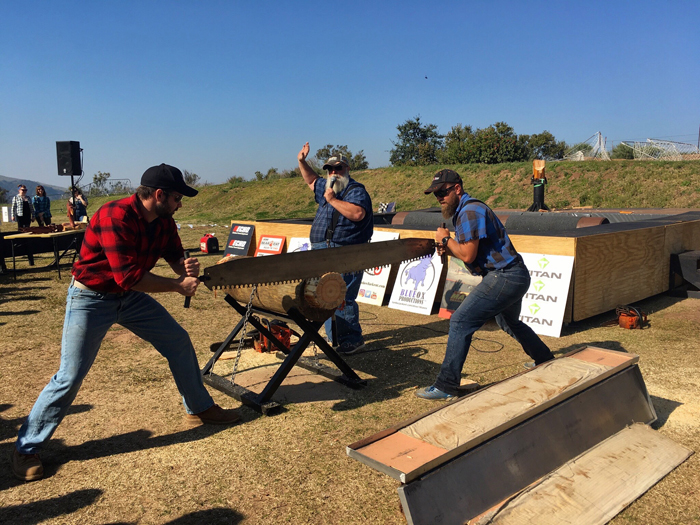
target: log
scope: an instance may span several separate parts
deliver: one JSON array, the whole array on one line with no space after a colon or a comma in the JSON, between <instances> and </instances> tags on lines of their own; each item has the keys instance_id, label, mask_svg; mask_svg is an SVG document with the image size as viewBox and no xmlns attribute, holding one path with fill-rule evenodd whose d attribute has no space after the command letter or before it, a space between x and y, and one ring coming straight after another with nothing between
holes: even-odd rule
<instances>
[{"instance_id":1,"label":"log","mask_svg":"<svg viewBox=\"0 0 700 525\"><path fill-rule=\"evenodd\" d=\"M329 272L320 277L311 278L299 282L258 285L252 303L254 307L266 309L276 313L285 314L294 306L305 318L314 321L324 321L330 317L338 306L343 303L346 291L346 285L341 274L334 272ZM224 287L223 291L241 303L248 304L253 286L245 287ZM228 257L220 260L217 264L228 261L233 257Z\"/></svg>"}]
</instances>

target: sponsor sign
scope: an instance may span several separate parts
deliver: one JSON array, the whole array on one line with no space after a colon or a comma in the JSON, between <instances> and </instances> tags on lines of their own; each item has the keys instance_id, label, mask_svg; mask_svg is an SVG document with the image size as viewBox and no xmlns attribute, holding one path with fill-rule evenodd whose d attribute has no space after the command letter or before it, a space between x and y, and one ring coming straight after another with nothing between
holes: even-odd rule
<instances>
[{"instance_id":1,"label":"sponsor sign","mask_svg":"<svg viewBox=\"0 0 700 525\"><path fill-rule=\"evenodd\" d=\"M248 255L250 250L252 237L253 237L255 227L251 225L232 224L226 246L224 256L233 255Z\"/></svg>"},{"instance_id":2,"label":"sponsor sign","mask_svg":"<svg viewBox=\"0 0 700 525\"><path fill-rule=\"evenodd\" d=\"M269 236L261 236L254 256L257 257L261 256L281 254L284 248L285 241L286 237L282 236Z\"/></svg>"},{"instance_id":3,"label":"sponsor sign","mask_svg":"<svg viewBox=\"0 0 700 525\"><path fill-rule=\"evenodd\" d=\"M402 263L399 268L389 303L389 307L427 315L431 314L443 267L440 256L436 252L431 256L426 256L417 260Z\"/></svg>"},{"instance_id":4,"label":"sponsor sign","mask_svg":"<svg viewBox=\"0 0 700 525\"><path fill-rule=\"evenodd\" d=\"M521 253L531 277L531 284L522 301L520 319L531 327L538 334L556 337L560 337L568 295L574 260L574 256L561 256L541 254Z\"/></svg>"},{"instance_id":5,"label":"sponsor sign","mask_svg":"<svg viewBox=\"0 0 700 525\"><path fill-rule=\"evenodd\" d=\"M2 222L10 222L9 212L9 208L6 206L2 206Z\"/></svg>"},{"instance_id":6,"label":"sponsor sign","mask_svg":"<svg viewBox=\"0 0 700 525\"><path fill-rule=\"evenodd\" d=\"M452 314L469 294L482 280L481 276L472 275L461 260L455 257L449 257L448 267L442 299L438 315L443 318L450 319Z\"/></svg>"},{"instance_id":7,"label":"sponsor sign","mask_svg":"<svg viewBox=\"0 0 700 525\"><path fill-rule=\"evenodd\" d=\"M391 270L391 265L383 267L381 266L365 270L362 279L361 287L356 300L357 302L381 306L385 296L389 277ZM399 238L399 232L393 232L375 231L370 242L379 242L393 240Z\"/></svg>"},{"instance_id":8,"label":"sponsor sign","mask_svg":"<svg viewBox=\"0 0 700 525\"><path fill-rule=\"evenodd\" d=\"M300 238L296 237L294 238L290 238L288 242L287 253L293 252L306 251L311 250L311 243L309 238Z\"/></svg>"}]
</instances>

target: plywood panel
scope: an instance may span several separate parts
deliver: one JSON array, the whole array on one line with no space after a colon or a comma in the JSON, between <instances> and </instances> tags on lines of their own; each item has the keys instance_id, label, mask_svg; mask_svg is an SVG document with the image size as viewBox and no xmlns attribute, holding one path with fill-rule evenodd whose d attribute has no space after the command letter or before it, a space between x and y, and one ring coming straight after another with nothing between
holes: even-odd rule
<instances>
[{"instance_id":1,"label":"plywood panel","mask_svg":"<svg viewBox=\"0 0 700 525\"><path fill-rule=\"evenodd\" d=\"M645 425L637 423L619 432L524 490L516 497L508 501L504 506L474 522L487 524L530 525L534 523L544 525L590 525L605 524L690 456L693 452Z\"/></svg>"},{"instance_id":2,"label":"plywood panel","mask_svg":"<svg viewBox=\"0 0 700 525\"><path fill-rule=\"evenodd\" d=\"M575 256L576 239L571 237L553 237L534 235L509 235L512 242L518 252L529 253L540 253L552 255L556 255Z\"/></svg>"},{"instance_id":3,"label":"plywood panel","mask_svg":"<svg viewBox=\"0 0 700 525\"><path fill-rule=\"evenodd\" d=\"M668 261L664 256L664 226L611 233L578 238L576 244L576 261L574 275L574 293L573 320L578 321L613 309L620 304L628 304L664 292L668 287Z\"/></svg>"},{"instance_id":4,"label":"plywood panel","mask_svg":"<svg viewBox=\"0 0 700 525\"><path fill-rule=\"evenodd\" d=\"M450 450L477 440L482 441L504 425L514 425L531 415L531 411L536 407L541 409L552 404L557 397L582 385L589 384L613 366L584 361L571 357L563 357L544 364L527 373L496 384L474 395L432 414L401 430L405 434L442 448Z\"/></svg>"},{"instance_id":5,"label":"plywood panel","mask_svg":"<svg viewBox=\"0 0 700 525\"><path fill-rule=\"evenodd\" d=\"M412 451L395 450L387 464L386 453L376 456L377 447L362 446L355 449L349 446L348 454L406 483L423 473L473 448L494 436L570 397L582 390L637 362L638 356L592 347L588 347L534 368L432 411L402 426L394 427L397 432L391 434L381 433L375 439L369 438L361 443L375 444L398 433L445 450L444 454L417 466L412 459L408 463L402 455L411 455ZM416 467L412 471L403 470L401 465L410 464ZM577 359L577 353L582 353L583 359Z\"/></svg>"},{"instance_id":6,"label":"plywood panel","mask_svg":"<svg viewBox=\"0 0 700 525\"><path fill-rule=\"evenodd\" d=\"M656 418L638 366L633 365L597 384L508 430L398 489L404 513L410 525L425 525L439 523L443 525L462 525L467 519L485 512L599 443L635 422L652 423Z\"/></svg>"}]
</instances>

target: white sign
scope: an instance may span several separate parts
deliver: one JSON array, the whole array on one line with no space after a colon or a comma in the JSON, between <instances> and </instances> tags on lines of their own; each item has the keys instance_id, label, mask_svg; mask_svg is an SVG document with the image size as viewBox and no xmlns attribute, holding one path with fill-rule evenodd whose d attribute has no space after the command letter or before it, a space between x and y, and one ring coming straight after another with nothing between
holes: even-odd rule
<instances>
[{"instance_id":1,"label":"white sign","mask_svg":"<svg viewBox=\"0 0 700 525\"><path fill-rule=\"evenodd\" d=\"M391 265L372 268L364 271L360 290L356 299L357 302L381 306L383 302L391 269ZM374 231L373 235L370 242L377 242L393 240L399 238L399 232Z\"/></svg>"},{"instance_id":2,"label":"white sign","mask_svg":"<svg viewBox=\"0 0 700 525\"><path fill-rule=\"evenodd\" d=\"M531 285L522 300L520 319L528 325L538 334L556 337L560 337L568 295L574 260L574 256L562 256L541 254L521 253L531 277Z\"/></svg>"},{"instance_id":3,"label":"white sign","mask_svg":"<svg viewBox=\"0 0 700 525\"><path fill-rule=\"evenodd\" d=\"M10 222L9 213L9 208L6 206L2 206L2 222Z\"/></svg>"},{"instance_id":4,"label":"white sign","mask_svg":"<svg viewBox=\"0 0 700 525\"><path fill-rule=\"evenodd\" d=\"M307 251L311 250L311 243L309 238L289 238L287 252L288 253L292 252Z\"/></svg>"},{"instance_id":5,"label":"white sign","mask_svg":"<svg viewBox=\"0 0 700 525\"><path fill-rule=\"evenodd\" d=\"M426 256L416 261L404 262L399 268L389 303L389 307L427 315L431 314L443 267L441 258L436 252L431 256Z\"/></svg>"}]
</instances>

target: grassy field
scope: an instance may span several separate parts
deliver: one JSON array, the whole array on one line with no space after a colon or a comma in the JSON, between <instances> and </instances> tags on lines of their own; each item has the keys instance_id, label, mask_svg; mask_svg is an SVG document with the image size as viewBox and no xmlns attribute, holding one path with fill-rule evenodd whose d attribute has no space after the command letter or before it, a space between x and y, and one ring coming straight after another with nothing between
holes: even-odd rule
<instances>
[{"instance_id":1,"label":"grassy field","mask_svg":"<svg viewBox=\"0 0 700 525\"><path fill-rule=\"evenodd\" d=\"M37 256L35 271L0 277L0 457L5 458L0 474L0 524L48 523L243 524L405 523L399 507L396 481L346 457L345 446L436 406L413 396L416 389L432 383L444 355L448 322L439 318L362 305L361 320L368 344L367 350L346 360L369 385L356 391L300 371L277 392L286 409L278 416L264 417L242 406L243 423L227 429L187 429L183 424L184 411L165 360L147 343L117 325L110 330L70 412L42 454L46 470L45 480L24 484L13 479L8 460L19 427L42 389L58 367L68 277L59 280L55 271L40 270L52 260L45 254ZM698 340L700 301L660 295L637 304L649 314L650 328L630 331L603 325L612 315L602 315L565 327L561 338L543 338L558 356L584 344L639 354L641 370L659 418L653 428L691 449L700 450L700 346ZM175 217L195 227L181 229L184 246L196 252L200 236L210 231L225 239L229 219L313 215L310 193L299 179L274 182L203 187L200 197L189 199ZM633 186L619 186L619 172L611 181L601 171L567 176L579 191L600 194L598 187L621 188L600 206L700 207L698 170L691 163L667 163ZM613 524L700 523L700 460L697 453L615 518ZM189 332L202 364L209 360L211 344L222 340L240 318L222 299L202 287L187 311L179 294L160 294L156 296ZM490 324L479 332L464 368L464 375L484 385L518 374L528 359L516 342ZM402 210L434 204L420 193L433 169L392 169L358 173L376 202L396 200ZM259 390L280 363L275 357L245 349L237 380ZM488 188L488 172L469 174L460 168L468 184L474 184L476 196L511 195L508 182ZM527 166L512 167L512 185L520 184L514 207L527 207L532 196ZM555 204L555 187L566 179L562 165L548 167L550 204ZM238 403L217 391L211 393L220 405L234 408ZM221 360L215 371L224 377L231 373L232 360ZM215 263L219 255L198 254L204 267ZM161 262L154 271L168 276L168 266ZM619 163L619 169L635 170L635 163ZM89 211L97 209L100 199L91 200ZM687 189L689 201L676 202ZM489 473L474 473L475 482ZM582 185L580 178L599 182Z\"/></svg>"},{"instance_id":2,"label":"grassy field","mask_svg":"<svg viewBox=\"0 0 700 525\"><path fill-rule=\"evenodd\" d=\"M700 161L664 162L617 161L591 162L553 162L546 165L547 184L545 202L552 208L559 209L584 206L603 208L700 208ZM376 209L380 202L396 202L398 212L436 206L434 197L422 194L437 169L448 167L460 173L470 194L497 208L526 209L533 201L533 192L531 183L532 163L508 164L380 168L352 173L353 177L367 187ZM226 223L233 219L299 218L313 216L316 208L312 194L300 178L269 181L256 181L211 185L200 188L200 193L196 198L184 200L178 215L179 220L202 223ZM55 221L63 222L65 215L65 200L51 203ZM95 210L104 202L115 197L91 197L88 212Z\"/></svg>"}]
</instances>

